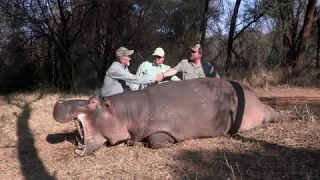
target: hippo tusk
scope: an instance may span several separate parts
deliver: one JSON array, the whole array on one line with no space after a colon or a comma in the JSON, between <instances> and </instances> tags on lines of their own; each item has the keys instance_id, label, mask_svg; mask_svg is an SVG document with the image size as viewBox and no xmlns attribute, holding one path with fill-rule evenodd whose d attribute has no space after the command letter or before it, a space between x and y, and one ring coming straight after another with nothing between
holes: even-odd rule
<instances>
[{"instance_id":1,"label":"hippo tusk","mask_svg":"<svg viewBox=\"0 0 320 180\"><path fill-rule=\"evenodd\" d=\"M86 151L85 152L85 147L77 147L74 151L76 155L83 157L84 156Z\"/></svg>"},{"instance_id":2,"label":"hippo tusk","mask_svg":"<svg viewBox=\"0 0 320 180\"><path fill-rule=\"evenodd\" d=\"M83 115L78 115L78 117L74 119L75 124L80 136L81 140L78 139L78 137L76 137L78 144L78 145L74 151L78 156L84 156L85 154L86 145L84 143L84 131L83 127L84 128L81 122L81 118L83 118Z\"/></svg>"},{"instance_id":3,"label":"hippo tusk","mask_svg":"<svg viewBox=\"0 0 320 180\"><path fill-rule=\"evenodd\" d=\"M75 122L76 127L80 135L81 139L83 139L83 135L80 125L78 118L75 118L74 122Z\"/></svg>"},{"instance_id":4,"label":"hippo tusk","mask_svg":"<svg viewBox=\"0 0 320 180\"><path fill-rule=\"evenodd\" d=\"M82 129L80 124L81 122L80 121L80 117L81 119L80 114L78 117L74 119L75 124L80 136L82 140L84 140L83 129Z\"/></svg>"}]
</instances>

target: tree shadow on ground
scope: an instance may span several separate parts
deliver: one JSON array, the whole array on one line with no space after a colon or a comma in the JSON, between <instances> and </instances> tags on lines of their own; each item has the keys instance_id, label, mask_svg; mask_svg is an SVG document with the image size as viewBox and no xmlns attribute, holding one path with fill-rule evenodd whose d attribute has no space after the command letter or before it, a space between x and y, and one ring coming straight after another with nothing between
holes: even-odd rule
<instances>
[{"instance_id":1,"label":"tree shadow on ground","mask_svg":"<svg viewBox=\"0 0 320 180\"><path fill-rule=\"evenodd\" d=\"M32 111L30 107L32 102L21 105L12 103L10 99L7 99L8 104L14 105L22 109L21 115L16 114L17 118L17 132L18 140L17 145L21 171L23 175L26 180L44 179L49 180L55 178L49 174L43 164L42 160L38 157L37 150L34 144L35 142L32 134L30 130L29 125L30 116ZM34 102L42 98L41 94L33 103Z\"/></svg>"},{"instance_id":2,"label":"tree shadow on ground","mask_svg":"<svg viewBox=\"0 0 320 180\"><path fill-rule=\"evenodd\" d=\"M171 173L176 175L177 179L199 179L203 180L222 179L316 179L320 178L320 150L312 150L286 147L264 141L260 141L244 137L238 135L234 137L241 141L255 143L256 148L249 150L241 151L241 152L236 149L232 151L196 150L184 150L173 158L177 164L172 167L174 171Z\"/></svg>"}]
</instances>

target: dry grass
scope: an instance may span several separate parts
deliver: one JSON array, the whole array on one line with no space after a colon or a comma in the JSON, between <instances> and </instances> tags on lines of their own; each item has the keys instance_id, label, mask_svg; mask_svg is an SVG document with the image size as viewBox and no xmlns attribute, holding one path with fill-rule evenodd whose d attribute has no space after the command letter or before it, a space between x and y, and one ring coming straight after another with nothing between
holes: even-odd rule
<instances>
[{"instance_id":1,"label":"dry grass","mask_svg":"<svg viewBox=\"0 0 320 180\"><path fill-rule=\"evenodd\" d=\"M288 70L285 68L275 67L271 68L266 68L260 67L262 68L256 68L252 70L242 71L238 71L234 70L231 73L231 79L249 86L266 90L279 89L279 88L283 89L295 87L315 87L320 88L320 79L316 76L320 73L320 69L312 68L308 68L304 69L298 77L288 77Z\"/></svg>"},{"instance_id":2,"label":"dry grass","mask_svg":"<svg viewBox=\"0 0 320 180\"><path fill-rule=\"evenodd\" d=\"M0 146L0 179L7 179L193 179L315 179L320 179L320 115L318 111L320 107L319 101L300 104L296 102L292 104L281 101L275 103L269 100L270 104L280 111L283 117L280 122L267 125L231 138L227 136L216 138L191 140L180 143L171 148L155 150L145 148L142 143L138 143L134 146L130 147L122 145L101 148L92 155L81 158L76 156L73 152L74 146L74 132L75 128L73 123L63 124L54 121L52 117L52 109L57 99L65 99L88 98L88 96L77 96L56 94L44 95L38 93L20 94L0 97L0 129L1 133ZM320 98L320 91L313 91L312 98ZM278 91L272 91L271 95L267 93L263 97L273 97ZM305 90L304 95L311 91Z\"/></svg>"}]
</instances>

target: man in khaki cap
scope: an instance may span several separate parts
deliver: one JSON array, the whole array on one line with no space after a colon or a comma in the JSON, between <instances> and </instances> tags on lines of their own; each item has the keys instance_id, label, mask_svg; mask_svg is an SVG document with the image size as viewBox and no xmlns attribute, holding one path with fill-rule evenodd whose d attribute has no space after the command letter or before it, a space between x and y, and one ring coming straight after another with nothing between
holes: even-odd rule
<instances>
[{"instance_id":1,"label":"man in khaki cap","mask_svg":"<svg viewBox=\"0 0 320 180\"><path fill-rule=\"evenodd\" d=\"M159 48L156 48L152 55L153 56L153 60L152 62L148 61L145 61L141 63L136 73L137 76L155 76L159 73L162 73L170 69L171 67L168 65L164 64L165 56L165 52L162 47L157 47ZM172 76L172 77L162 81L161 83L171 81L179 81L180 79L176 76ZM136 89L142 90L151 85L156 84L154 83L150 83L152 84L142 85L137 85Z\"/></svg>"},{"instance_id":2,"label":"man in khaki cap","mask_svg":"<svg viewBox=\"0 0 320 180\"><path fill-rule=\"evenodd\" d=\"M134 52L134 50L130 50L125 47L121 47L116 50L116 54L117 60L114 62L112 64L106 72L106 74L104 80L103 85L100 92L100 96L109 96L120 93L124 92L127 88L130 88L130 90L135 90L136 84L140 85L141 84L148 84L156 82L154 81L159 81L159 79L156 79L156 76L137 76L129 72L128 67L130 64L131 57L130 57Z\"/></svg>"},{"instance_id":3,"label":"man in khaki cap","mask_svg":"<svg viewBox=\"0 0 320 180\"><path fill-rule=\"evenodd\" d=\"M202 49L200 44L197 44L191 48L192 52L190 59L184 59L179 62L174 68L172 68L165 72L157 75L159 79L169 77L174 75L178 73L178 72L182 72L182 79L185 80L190 79L207 77L220 78L219 74L216 72L214 68L209 62L202 60L202 56L203 54Z\"/></svg>"}]
</instances>

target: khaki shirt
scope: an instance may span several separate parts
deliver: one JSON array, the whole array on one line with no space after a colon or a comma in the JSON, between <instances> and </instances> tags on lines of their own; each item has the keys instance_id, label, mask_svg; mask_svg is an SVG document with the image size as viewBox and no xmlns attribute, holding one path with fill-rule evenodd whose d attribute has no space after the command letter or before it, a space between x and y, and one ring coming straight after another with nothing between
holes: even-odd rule
<instances>
[{"instance_id":1,"label":"khaki shirt","mask_svg":"<svg viewBox=\"0 0 320 180\"><path fill-rule=\"evenodd\" d=\"M217 73L214 69L214 67L206 61L202 61L202 66L195 67L192 61L186 60L188 59L183 59L172 69L174 69L179 72L182 72L182 76L183 80L199 78L210 77L217 77L218 74Z\"/></svg>"}]
</instances>

